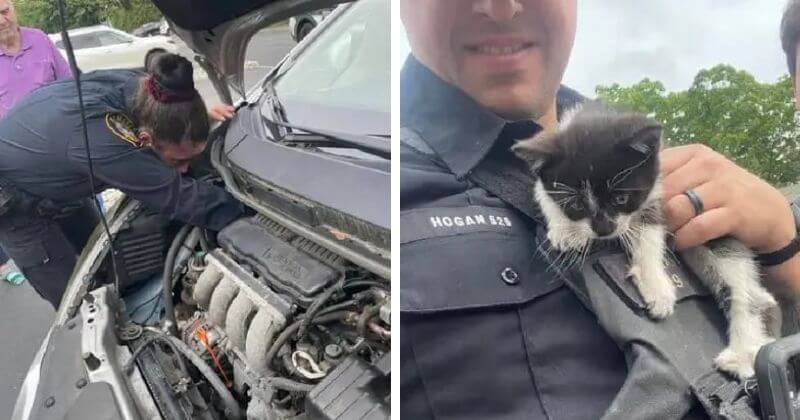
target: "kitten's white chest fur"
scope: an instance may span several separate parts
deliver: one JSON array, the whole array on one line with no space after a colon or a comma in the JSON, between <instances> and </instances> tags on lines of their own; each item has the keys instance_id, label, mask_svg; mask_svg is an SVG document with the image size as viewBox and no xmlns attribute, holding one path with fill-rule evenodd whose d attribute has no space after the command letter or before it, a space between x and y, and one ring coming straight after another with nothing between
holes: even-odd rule
<instances>
[{"instance_id":1,"label":"kitten's white chest fur","mask_svg":"<svg viewBox=\"0 0 800 420\"><path fill-rule=\"evenodd\" d=\"M666 253L665 237L667 232L662 224L645 224L636 213L629 215L620 215L617 219L617 228L612 236L622 238L631 258L630 276L641 294L652 316L660 319L672 314L676 299L675 286L665 270L664 258ZM540 178L536 183L534 191L535 197L548 224L548 239L555 248L564 251L584 252L585 248L598 238L586 219L572 220L562 211L560 207L546 191ZM645 205L650 205L660 199L660 183L657 182L649 194Z\"/></svg>"},{"instance_id":2,"label":"kitten's white chest fur","mask_svg":"<svg viewBox=\"0 0 800 420\"><path fill-rule=\"evenodd\" d=\"M511 149L538 175L533 192L547 223L549 240L556 249L584 256L595 240L618 239L630 257L630 277L646 303L649 313L653 318L662 319L672 314L676 304L676 287L666 270L667 247L666 242L667 231L661 204L661 187L658 175L658 159L661 146L661 126L655 121L640 114L617 110L599 102L591 102L564 113L556 131L542 131L533 138L518 143ZM720 302L729 303L729 345L715 360L717 367L741 378L752 377L756 353L762 345L772 341L761 318L765 310L777 306L775 300L762 286L753 253L740 242L733 239L720 239L682 253L685 261L700 277ZM581 258L561 258L554 261L577 261Z\"/></svg>"},{"instance_id":3,"label":"kitten's white chest fur","mask_svg":"<svg viewBox=\"0 0 800 420\"><path fill-rule=\"evenodd\" d=\"M729 298L729 346L714 359L718 368L744 379L754 376L755 355L762 346L774 340L768 333L762 318L763 312L777 306L776 300L761 286L759 272L752 252L732 238L716 247L702 246L682 252L688 266L702 274L701 278L718 299ZM672 315L676 302L676 286L666 271L667 246L665 240L667 232L663 224L646 223L639 214L634 213L619 221L615 236L619 237L630 258L629 274L645 302L652 317L662 319ZM562 251L583 252L597 237L585 219L574 221L567 217L552 197L547 193L541 180L537 180L533 193L548 224L548 239L555 248ZM660 210L660 182L658 180L645 203L655 204Z\"/></svg>"}]
</instances>

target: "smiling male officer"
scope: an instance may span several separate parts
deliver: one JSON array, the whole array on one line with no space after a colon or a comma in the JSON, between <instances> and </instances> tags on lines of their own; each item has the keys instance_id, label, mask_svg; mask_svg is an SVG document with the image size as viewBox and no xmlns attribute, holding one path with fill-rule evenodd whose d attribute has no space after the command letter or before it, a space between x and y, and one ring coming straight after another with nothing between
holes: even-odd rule
<instances>
[{"instance_id":1,"label":"smiling male officer","mask_svg":"<svg viewBox=\"0 0 800 420\"><path fill-rule=\"evenodd\" d=\"M533 233L538 213L529 195L530 171L508 151L514 141L556 127L560 112L582 99L577 93L560 85L575 37L577 0L400 0L401 14L412 52L401 74L401 416L410 419L600 419L628 376L623 354L592 315L538 255ZM677 248L687 248L724 235L732 235L764 255L785 249L797 237L793 215L784 197L774 188L704 146L692 145L665 151L661 156L665 207ZM800 259L789 253L778 254L765 274L792 291L800 290ZM705 211L698 214L685 192L692 188L705 204ZM705 413L698 405L678 417L705 418ZM503 186L503 201L490 191L489 186Z\"/></svg>"}]
</instances>

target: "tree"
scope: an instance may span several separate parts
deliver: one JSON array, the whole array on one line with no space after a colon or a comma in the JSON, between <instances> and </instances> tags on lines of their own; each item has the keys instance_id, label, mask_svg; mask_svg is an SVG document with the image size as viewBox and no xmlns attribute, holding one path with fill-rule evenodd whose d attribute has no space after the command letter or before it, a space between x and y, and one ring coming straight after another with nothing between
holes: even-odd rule
<instances>
[{"instance_id":1,"label":"tree","mask_svg":"<svg viewBox=\"0 0 800 420\"><path fill-rule=\"evenodd\" d=\"M94 25L104 23L125 31L130 31L145 23L160 20L161 14L149 0L68 0L66 4L66 21L68 29ZM61 28L57 4L55 0L16 0L15 5L21 25L39 28L47 33L53 33L60 32Z\"/></svg>"},{"instance_id":2,"label":"tree","mask_svg":"<svg viewBox=\"0 0 800 420\"><path fill-rule=\"evenodd\" d=\"M16 0L14 4L21 25L38 28L47 33L54 33L61 31L58 9L56 1L50 0ZM68 29L99 24L105 20L105 13L109 0L69 0L66 4L66 14L65 19Z\"/></svg>"},{"instance_id":3,"label":"tree","mask_svg":"<svg viewBox=\"0 0 800 420\"><path fill-rule=\"evenodd\" d=\"M719 65L710 69L701 70L696 76L691 87L685 91L667 93L662 84L646 79L629 87L622 87L616 84L608 87L598 86L597 93L603 100L651 115L663 125L663 138L667 146L695 143L704 143L776 186L780 186L800 181L800 138L794 119L795 112L791 80L785 76L775 83L761 83L748 73L728 65Z\"/></svg>"},{"instance_id":4,"label":"tree","mask_svg":"<svg viewBox=\"0 0 800 420\"><path fill-rule=\"evenodd\" d=\"M128 0L125 5L119 2L107 10L106 15L111 25L122 30L129 32L143 24L161 19L162 15L150 0Z\"/></svg>"},{"instance_id":5,"label":"tree","mask_svg":"<svg viewBox=\"0 0 800 420\"><path fill-rule=\"evenodd\" d=\"M666 94L666 90L663 83L646 78L631 87L623 87L615 83L609 87L599 86L596 89L596 93L607 102L624 105L633 110L644 113L649 113L656 112L664 101Z\"/></svg>"}]
</instances>

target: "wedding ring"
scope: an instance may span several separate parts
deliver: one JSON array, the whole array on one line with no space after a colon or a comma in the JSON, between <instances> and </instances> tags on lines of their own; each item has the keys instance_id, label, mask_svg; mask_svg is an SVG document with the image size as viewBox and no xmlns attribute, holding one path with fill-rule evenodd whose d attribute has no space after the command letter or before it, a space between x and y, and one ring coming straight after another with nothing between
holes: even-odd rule
<instances>
[{"instance_id":1,"label":"wedding ring","mask_svg":"<svg viewBox=\"0 0 800 420\"><path fill-rule=\"evenodd\" d=\"M692 205L695 211L695 216L700 215L704 210L704 205L702 200L698 194L692 189L687 189L684 193L687 197Z\"/></svg>"}]
</instances>

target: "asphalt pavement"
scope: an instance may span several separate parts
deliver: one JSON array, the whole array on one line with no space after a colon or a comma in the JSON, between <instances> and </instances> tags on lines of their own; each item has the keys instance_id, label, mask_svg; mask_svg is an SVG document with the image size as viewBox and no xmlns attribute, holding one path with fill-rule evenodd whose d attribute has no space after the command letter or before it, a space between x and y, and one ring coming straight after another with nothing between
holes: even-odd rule
<instances>
[{"instance_id":1,"label":"asphalt pavement","mask_svg":"<svg viewBox=\"0 0 800 420\"><path fill-rule=\"evenodd\" d=\"M16 398L33 357L39 347L53 320L54 312L47 302L39 298L31 286L26 282L18 286L14 286L4 281L0 281L0 341L0 375L3 379L0 389L0 418L10 418ZM247 51L247 70L245 76L246 87L256 82L268 72L295 44L290 36L286 24L264 29L253 37ZM196 86L208 105L217 103L219 99L210 82L201 72L196 71ZM191 51L184 46L180 52L188 57L194 57Z\"/></svg>"},{"instance_id":2,"label":"asphalt pavement","mask_svg":"<svg viewBox=\"0 0 800 420\"><path fill-rule=\"evenodd\" d=\"M244 81L247 89L263 78L272 67L296 44L290 35L287 25L282 24L262 30L253 37L246 52ZM220 100L211 82L199 66L195 62L195 86L203 97L207 105L218 103ZM191 59L195 54L184 44L180 43L179 53ZM239 98L234 97L234 101Z\"/></svg>"}]
</instances>

